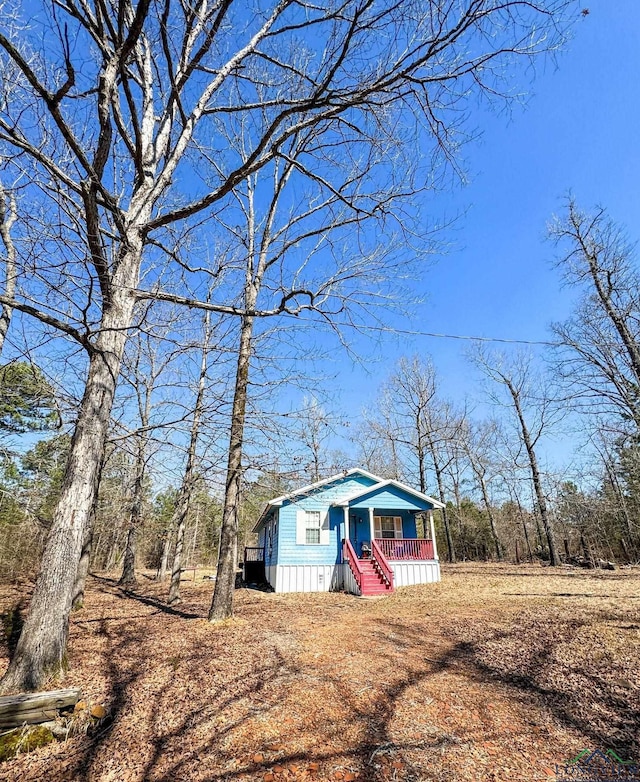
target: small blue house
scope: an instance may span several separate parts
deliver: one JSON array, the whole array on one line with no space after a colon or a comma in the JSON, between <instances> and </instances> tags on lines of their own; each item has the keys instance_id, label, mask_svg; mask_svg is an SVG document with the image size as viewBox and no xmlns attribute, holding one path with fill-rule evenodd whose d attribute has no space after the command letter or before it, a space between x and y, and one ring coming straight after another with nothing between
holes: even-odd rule
<instances>
[{"instance_id":1,"label":"small blue house","mask_svg":"<svg viewBox=\"0 0 640 782\"><path fill-rule=\"evenodd\" d=\"M276 592L306 592L343 590L362 595L385 594L400 586L440 581L440 571L435 538L432 510L443 507L442 503L395 480L385 480L357 467L268 501L253 530L260 537L252 559L263 559L266 578Z\"/></svg>"}]
</instances>

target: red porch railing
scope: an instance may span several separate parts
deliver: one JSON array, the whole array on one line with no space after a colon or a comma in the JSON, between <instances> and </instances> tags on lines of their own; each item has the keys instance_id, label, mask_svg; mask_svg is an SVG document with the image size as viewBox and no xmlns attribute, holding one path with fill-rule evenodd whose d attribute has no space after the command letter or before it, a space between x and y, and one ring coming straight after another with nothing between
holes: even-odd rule
<instances>
[{"instance_id":1,"label":"red porch railing","mask_svg":"<svg viewBox=\"0 0 640 782\"><path fill-rule=\"evenodd\" d=\"M386 581L389 587L393 588L393 572L388 563L375 538L372 542L372 557L381 573L383 577Z\"/></svg>"},{"instance_id":2,"label":"red porch railing","mask_svg":"<svg viewBox=\"0 0 640 782\"><path fill-rule=\"evenodd\" d=\"M343 560L348 563L357 585L362 593L362 581L363 571L360 565L359 560L353 547L350 541L349 539L343 540Z\"/></svg>"},{"instance_id":3,"label":"red porch railing","mask_svg":"<svg viewBox=\"0 0 640 782\"><path fill-rule=\"evenodd\" d=\"M387 560L430 560L434 558L433 544L432 540L422 539L375 539L373 542L379 549Z\"/></svg>"}]
</instances>

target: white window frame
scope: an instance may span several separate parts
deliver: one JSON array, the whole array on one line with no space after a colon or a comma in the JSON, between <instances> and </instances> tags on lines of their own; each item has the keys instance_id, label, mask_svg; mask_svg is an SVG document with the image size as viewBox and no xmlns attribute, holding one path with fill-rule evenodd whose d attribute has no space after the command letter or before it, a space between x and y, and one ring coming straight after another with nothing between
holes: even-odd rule
<instances>
[{"instance_id":1,"label":"white window frame","mask_svg":"<svg viewBox=\"0 0 640 782\"><path fill-rule=\"evenodd\" d=\"M305 545L313 545L311 546L321 545L322 535L322 513L319 511L313 511L305 510L305 522L304 520L305 528ZM308 533L311 531L315 532L317 529L317 541L308 541Z\"/></svg>"},{"instance_id":2,"label":"white window frame","mask_svg":"<svg viewBox=\"0 0 640 782\"><path fill-rule=\"evenodd\" d=\"M378 539L403 539L403 532L402 517L398 516L382 515L380 516L374 516L374 537ZM384 538L383 534L382 525L383 520L392 520L394 536L390 538Z\"/></svg>"}]
</instances>

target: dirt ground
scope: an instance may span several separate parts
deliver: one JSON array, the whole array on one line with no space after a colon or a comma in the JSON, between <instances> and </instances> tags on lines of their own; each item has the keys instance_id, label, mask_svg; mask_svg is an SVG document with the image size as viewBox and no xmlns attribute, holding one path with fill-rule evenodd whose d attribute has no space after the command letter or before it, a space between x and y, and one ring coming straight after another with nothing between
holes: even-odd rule
<instances>
[{"instance_id":1,"label":"dirt ground","mask_svg":"<svg viewBox=\"0 0 640 782\"><path fill-rule=\"evenodd\" d=\"M93 737L76 737L21 756L0 766L1 780L87 780L103 782L182 782L269 780L517 780L554 779L556 766L584 749L611 748L627 759L640 760L640 569L590 573L542 567L465 565L444 568L442 583L403 589L388 597L370 601L343 594L277 595L251 590L238 590L235 619L216 627L204 620L213 589L210 582L184 582L184 601L175 609L165 606L163 590L145 576L134 592L124 594L110 579L92 577L85 607L72 616L69 669L61 685L80 686L91 701L105 704L111 714ZM2 610L10 608L23 596L17 587L3 589Z\"/></svg>"}]
</instances>

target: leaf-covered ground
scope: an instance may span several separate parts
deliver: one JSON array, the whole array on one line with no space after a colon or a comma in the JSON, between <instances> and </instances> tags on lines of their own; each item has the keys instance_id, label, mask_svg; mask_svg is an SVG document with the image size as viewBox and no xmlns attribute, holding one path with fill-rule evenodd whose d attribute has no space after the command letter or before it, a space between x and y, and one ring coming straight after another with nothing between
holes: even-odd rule
<instances>
[{"instance_id":1,"label":"leaf-covered ground","mask_svg":"<svg viewBox=\"0 0 640 782\"><path fill-rule=\"evenodd\" d=\"M236 619L216 627L204 620L211 595L211 583L183 583L184 603L169 609L157 584L143 577L135 592L125 594L109 579L92 577L84 610L72 614L70 669L61 685L80 686L91 701L106 704L111 716L93 737L78 737L37 750L0 765L0 780L89 780L97 782L180 782L278 780L516 780L553 778L555 764L575 756L582 748L613 748L626 758L640 759L640 570L591 573L530 567L463 565L444 568L442 584L403 589L384 599L366 600L343 594L277 595L248 590L237 591ZM22 596L17 588L3 589L3 611L12 607Z\"/></svg>"}]
</instances>

